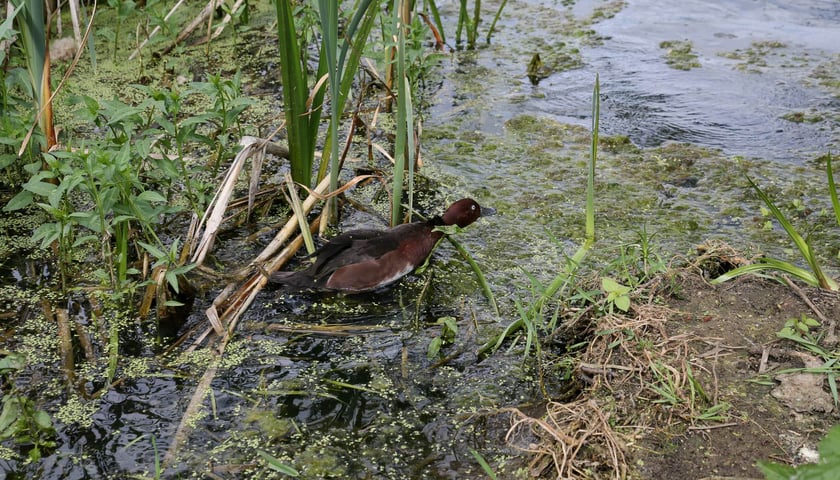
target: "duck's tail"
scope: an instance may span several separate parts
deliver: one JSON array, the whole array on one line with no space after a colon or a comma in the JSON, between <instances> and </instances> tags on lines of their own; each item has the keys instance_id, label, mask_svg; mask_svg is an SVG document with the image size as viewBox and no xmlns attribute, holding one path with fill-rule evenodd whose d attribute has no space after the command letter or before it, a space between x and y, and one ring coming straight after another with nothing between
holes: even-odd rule
<instances>
[{"instance_id":1,"label":"duck's tail","mask_svg":"<svg viewBox=\"0 0 840 480\"><path fill-rule=\"evenodd\" d=\"M298 290L309 289L318 290L319 286L317 280L310 275L306 270L301 271L278 271L271 274L269 278L269 283L281 286L293 290Z\"/></svg>"}]
</instances>

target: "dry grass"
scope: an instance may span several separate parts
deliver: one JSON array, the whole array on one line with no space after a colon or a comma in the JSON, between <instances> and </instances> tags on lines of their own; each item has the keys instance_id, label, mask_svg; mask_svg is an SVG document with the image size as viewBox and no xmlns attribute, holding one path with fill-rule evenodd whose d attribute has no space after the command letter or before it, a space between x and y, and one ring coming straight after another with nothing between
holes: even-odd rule
<instances>
[{"instance_id":1,"label":"dry grass","mask_svg":"<svg viewBox=\"0 0 840 480\"><path fill-rule=\"evenodd\" d=\"M628 314L608 314L589 319L588 348L575 359L575 375L584 387L577 400L569 402L548 402L544 415L538 418L528 415L517 409L510 409L512 424L507 435L508 443L534 455L528 467L533 477L562 479L595 478L625 479L628 474L627 449L643 436L669 429L676 425L683 429L695 425L702 411L717 400L717 387L713 372L707 372L698 358L693 358L689 343L703 339L685 335L669 336L665 328L666 321L680 313L654 303L657 294L650 294L650 288L666 282L661 278L633 293L634 305ZM699 386L698 375L709 381L710 385Z\"/></svg>"}]
</instances>

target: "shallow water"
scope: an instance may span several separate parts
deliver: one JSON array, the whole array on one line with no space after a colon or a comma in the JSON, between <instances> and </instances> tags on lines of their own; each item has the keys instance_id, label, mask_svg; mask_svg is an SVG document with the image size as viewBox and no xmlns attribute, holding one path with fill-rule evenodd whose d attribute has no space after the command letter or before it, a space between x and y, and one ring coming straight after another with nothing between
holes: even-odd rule
<instances>
[{"instance_id":1,"label":"shallow water","mask_svg":"<svg viewBox=\"0 0 840 480\"><path fill-rule=\"evenodd\" d=\"M502 446L508 419L492 414L495 409L538 402L541 397L533 372L520 361L520 347L478 361L474 351L491 333L514 320L513 299L527 300L527 271L549 279L579 243L583 228L583 193L591 116L591 93L596 72L601 80L601 133L628 136L634 145L602 149L598 175L598 229L606 258L617 244L632 241L643 225L671 252L681 252L710 237L745 245L763 240L762 247L777 248L754 219L759 205L745 188L733 156L742 155L781 194L819 185L823 173L809 161L838 144L838 91L822 85L815 73L823 69L837 82L840 47L840 9L836 1L778 2L583 1L566 8L562 2L510 1L490 46L454 53L442 64L443 84L432 95L424 126L425 173L432 178L442 202L469 194L500 212L471 226L461 239L486 271L504 310L500 319L491 313L465 266L447 244L436 254L432 285L418 308L426 276L415 276L383 295L351 299L309 298L291 303L266 290L245 316L213 382L213 394L167 476L186 476L213 468L223 478L240 478L256 465L267 471L254 452L260 449L301 470L306 478L484 478L468 449L476 449L494 465L518 452ZM0 462L0 471L42 478L122 478L129 473L151 472L168 447L205 363L185 356L153 359L144 374L115 386L101 401L91 427L60 427L60 449L36 467ZM430 341L441 332L434 320L447 315L458 318L459 334L443 351L452 358L440 366L425 355ZM689 40L701 66L685 71L667 66L662 41ZM534 86L526 77L526 66L535 52L557 70ZM321 323L347 324L347 335L283 330ZM234 260L241 254L237 237L219 245L219 258ZM796 123L780 118L791 111L823 115L823 121ZM199 299L189 323L204 323L203 311L216 292ZM452 36L458 4L440 4ZM753 48L753 42L780 42L785 46ZM668 142L688 142L697 146L671 147ZM580 67L562 69L577 58ZM563 390L559 378L550 393ZM596 7L610 13L595 17Z\"/></svg>"},{"instance_id":2,"label":"shallow water","mask_svg":"<svg viewBox=\"0 0 840 480\"><path fill-rule=\"evenodd\" d=\"M519 2L508 5L500 31L494 34L491 45L469 59L483 68L475 74L480 78L481 103L472 104L477 119L468 126L485 134L500 132L504 121L520 114L539 114L551 119L589 127L591 115L591 90L596 72L601 77L601 128L603 133L628 135L638 146L649 147L668 141L688 142L721 149L727 154L799 163L839 145L837 112L840 102L836 85L840 50L840 7L833 1L795 2L688 2L628 1L614 16L593 23L594 36L574 38L569 30L580 29L580 22L569 22L568 28L542 28L533 18L562 18L566 9L555 2ZM524 75L531 54L539 53L546 58L560 42L581 49L582 68L556 72L533 87ZM659 46L661 41L690 40L701 67L685 71L670 68L663 59L666 50ZM450 99L469 94L474 86L447 83L429 117L430 123L447 122L447 118L465 113ZM749 49L754 42L784 43L751 61L722 56ZM780 118L791 111L821 112L828 117L824 123L794 123ZM606 2L579 2L573 7L578 19L585 19ZM813 76L820 66L830 70L834 89L819 88Z\"/></svg>"}]
</instances>

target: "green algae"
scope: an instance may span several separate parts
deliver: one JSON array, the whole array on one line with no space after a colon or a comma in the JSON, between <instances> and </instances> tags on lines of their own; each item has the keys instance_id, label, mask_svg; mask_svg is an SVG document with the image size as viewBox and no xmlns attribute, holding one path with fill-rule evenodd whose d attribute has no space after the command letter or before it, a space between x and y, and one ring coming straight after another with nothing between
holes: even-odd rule
<instances>
[{"instance_id":1,"label":"green algae","mask_svg":"<svg viewBox=\"0 0 840 480\"><path fill-rule=\"evenodd\" d=\"M146 98L141 91L130 86L138 84L184 92L195 81L205 81L209 74L220 74L223 78L232 76L238 71L243 71L243 82L247 96L262 99L244 112L239 119L243 125L261 125L277 117L280 106L276 104L274 88L278 82L270 72L271 60L277 58L276 42L265 42L262 30L275 21L273 7L270 3L257 2L248 6L250 10L250 27L235 35L224 35L203 47L187 48L179 46L164 57L149 59L155 51L174 40L174 33L161 33L154 44L146 46L141 56L131 61L126 60L136 44L135 40L121 42L115 61L112 52L113 44L101 35L95 37L97 60L95 69L88 55L83 56L55 100L55 122L63 128L73 143L92 133L95 126L81 122L74 112L77 107L71 102L74 96L83 94L102 100L116 98L128 103L138 103ZM202 113L213 108L206 99L195 96L186 104L184 113ZM185 25L193 18L190 10L181 9L167 22L174 29L178 25ZM116 22L114 10L104 9L97 12L97 24L108 25ZM128 23L143 20L144 12L128 18Z\"/></svg>"},{"instance_id":2,"label":"green algae","mask_svg":"<svg viewBox=\"0 0 840 480\"><path fill-rule=\"evenodd\" d=\"M693 46L692 42L686 40L680 41L664 41L659 44L659 48L667 50L665 54L666 64L672 68L679 70L689 70L701 67L697 56L693 51Z\"/></svg>"},{"instance_id":3,"label":"green algae","mask_svg":"<svg viewBox=\"0 0 840 480\"><path fill-rule=\"evenodd\" d=\"M781 116L781 118L794 123L818 123L823 121L826 119L821 114L810 112L795 111L793 112L789 112Z\"/></svg>"},{"instance_id":4,"label":"green algae","mask_svg":"<svg viewBox=\"0 0 840 480\"><path fill-rule=\"evenodd\" d=\"M751 73L761 73L763 69L769 66L768 57L774 55L778 55L781 50L787 48L786 44L776 41L760 41L753 42L749 48L736 50L731 52L725 52L719 53L719 56L726 58L740 61L736 66L737 69Z\"/></svg>"},{"instance_id":5,"label":"green algae","mask_svg":"<svg viewBox=\"0 0 840 480\"><path fill-rule=\"evenodd\" d=\"M66 425L74 425L84 429L88 429L94 424L93 415L98 412L100 406L98 401L93 401L86 399L82 399L74 395L69 398L54 414L55 418Z\"/></svg>"}]
</instances>

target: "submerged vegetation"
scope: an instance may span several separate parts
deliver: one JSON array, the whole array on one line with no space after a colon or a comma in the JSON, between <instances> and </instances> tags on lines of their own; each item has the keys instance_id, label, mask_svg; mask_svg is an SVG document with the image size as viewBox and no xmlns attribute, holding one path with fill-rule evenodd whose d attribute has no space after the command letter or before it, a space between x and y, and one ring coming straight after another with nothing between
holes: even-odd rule
<instances>
[{"instance_id":1,"label":"submerged vegetation","mask_svg":"<svg viewBox=\"0 0 840 480\"><path fill-rule=\"evenodd\" d=\"M439 473L496 478L626 478L645 468L633 446L652 452L678 435L727 427L748 415L736 396L719 385L716 369L693 351L701 335L674 333L674 319L700 316L672 310L664 304L684 298L683 284L727 281L746 273L782 271L828 291L838 289L830 274L836 248L821 250L801 226L801 209L770 201L781 193L746 182L799 250L809 270L766 256L750 262L718 241L673 260L661 250L666 234L701 235L704 219L673 199L731 175L733 162L698 146L675 143L644 151L624 135L601 136L601 79L594 77L590 128L561 124L526 112L505 120L503 137L491 137L472 128L466 137L423 127L438 62L447 57L447 35L469 62L502 26L507 0L500 2L490 23L486 4L361 0L357 2L281 0L207 7L181 34L179 24L194 16L157 0L141 9L130 0L82 12L94 25L73 63L49 66L45 14L25 1L0 28L0 40L11 42L3 71L0 158L4 233L17 244L1 247L3 345L0 349L0 472L56 478L90 467L91 475L262 477L277 475L305 478L402 478ZM448 240L428 263L397 288L362 298L264 292L268 274L288 264L308 262L297 249L316 250L312 236L358 223L397 224L427 215L459 189L499 201L502 218L493 236L442 228ZM590 27L617 14L625 3L610 2L582 21L562 20L576 44L541 38L540 53L515 52L537 95L540 80L583 64L579 46L604 41ZM837 353L828 341L834 325L812 305L814 313L791 316L775 336L816 360L772 373L821 375L837 408ZM470 185L474 166L451 160L456 172L425 171L423 145L428 133L441 139L437 158L479 156L489 185ZM673 68L698 67L690 41L661 43ZM546 233L501 228L520 214L532 216ZM812 470L759 463L770 479ZM826 158L829 196L839 226L840 212L829 154ZM93 460L77 454L94 449L120 453L120 458ZM86 88L76 69L102 81L105 93ZM674 207L673 219L651 227L654 210ZM131 82L108 78L128 58ZM198 46L183 43L201 24L209 26ZM516 242L536 246L499 259ZM633 231L614 233L618 221L635 222ZM731 217L747 217L748 206L724 210ZM50 82L50 69L66 73L66 83ZM829 454L837 436L833 430L821 446ZM753 384L775 382L764 368ZM233 67L218 58L227 55L243 56ZM614 171L627 172L627 182L614 180ZM259 105L261 94L279 111ZM526 189L512 175L534 182ZM654 185L653 195L637 184Z\"/></svg>"}]
</instances>

